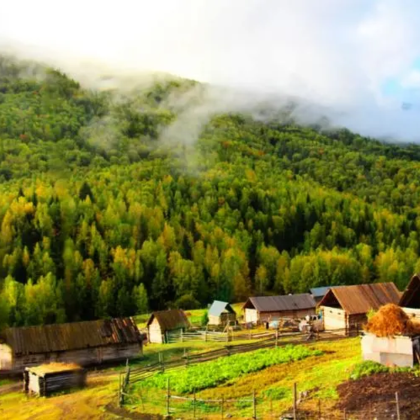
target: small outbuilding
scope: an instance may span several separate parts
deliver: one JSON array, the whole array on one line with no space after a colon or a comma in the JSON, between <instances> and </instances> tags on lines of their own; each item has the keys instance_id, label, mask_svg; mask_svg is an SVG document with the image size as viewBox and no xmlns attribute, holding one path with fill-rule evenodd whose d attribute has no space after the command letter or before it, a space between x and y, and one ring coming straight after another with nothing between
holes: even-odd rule
<instances>
[{"instance_id":1,"label":"small outbuilding","mask_svg":"<svg viewBox=\"0 0 420 420\"><path fill-rule=\"evenodd\" d=\"M152 313L147 323L149 343L167 343L169 334L179 334L182 330L183 332L190 327L190 323L184 311L180 309L176 309L172 310L158 311Z\"/></svg>"},{"instance_id":2,"label":"small outbuilding","mask_svg":"<svg viewBox=\"0 0 420 420\"><path fill-rule=\"evenodd\" d=\"M336 287L329 289L324 297L319 304L324 322L324 326L325 330L340 330L341 333L346 334L354 333L360 330L367 319L367 313L371 310L377 310L382 306L389 303L398 304L400 299L401 295L394 283L377 283L371 284Z\"/></svg>"},{"instance_id":3,"label":"small outbuilding","mask_svg":"<svg viewBox=\"0 0 420 420\"><path fill-rule=\"evenodd\" d=\"M243 307L245 315L245 323L260 323L277 321L282 318L296 318L301 319L308 315L315 315L316 304L314 299L310 293L279 296L272 296L250 297L248 299Z\"/></svg>"},{"instance_id":4,"label":"small outbuilding","mask_svg":"<svg viewBox=\"0 0 420 420\"><path fill-rule=\"evenodd\" d=\"M218 325L225 326L228 324L234 324L236 321L236 313L230 304L226 302L215 300L211 306L208 313L209 322L207 323L210 325Z\"/></svg>"},{"instance_id":5,"label":"small outbuilding","mask_svg":"<svg viewBox=\"0 0 420 420\"><path fill-rule=\"evenodd\" d=\"M26 367L24 373L24 391L29 394L32 393L41 396L48 396L55 392L66 390L73 388L80 388L86 385L86 370L77 364L51 363L33 367Z\"/></svg>"},{"instance_id":6,"label":"small outbuilding","mask_svg":"<svg viewBox=\"0 0 420 420\"><path fill-rule=\"evenodd\" d=\"M76 363L82 366L121 361L142 355L142 343L141 336L133 319L129 318L118 318L110 320L101 320L27 327L11 328L6 329L1 336L0 347L0 370L4 370L16 372L23 372L25 368L51 362Z\"/></svg>"}]
</instances>

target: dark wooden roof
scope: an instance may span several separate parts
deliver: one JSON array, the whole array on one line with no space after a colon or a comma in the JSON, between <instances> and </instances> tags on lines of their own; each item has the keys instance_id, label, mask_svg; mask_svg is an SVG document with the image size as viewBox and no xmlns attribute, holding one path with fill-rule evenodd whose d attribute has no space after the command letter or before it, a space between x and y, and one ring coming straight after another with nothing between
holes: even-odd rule
<instances>
[{"instance_id":1,"label":"dark wooden roof","mask_svg":"<svg viewBox=\"0 0 420 420\"><path fill-rule=\"evenodd\" d=\"M400 300L399 305L402 307L417 309L420 309L420 278L419 274L414 274L411 279L409 283Z\"/></svg>"},{"instance_id":2,"label":"dark wooden roof","mask_svg":"<svg viewBox=\"0 0 420 420\"><path fill-rule=\"evenodd\" d=\"M158 311L152 313L147 323L147 328L152 322L156 318L160 326L162 331L169 331L178 329L183 328L189 328L190 324L186 315L183 310L177 309L172 310Z\"/></svg>"},{"instance_id":3,"label":"dark wooden roof","mask_svg":"<svg viewBox=\"0 0 420 420\"><path fill-rule=\"evenodd\" d=\"M6 329L2 335L3 341L10 346L15 354L29 354L44 353L79 349L141 342L141 336L134 321L130 318L119 318L110 320L101 320L39 326L12 328Z\"/></svg>"},{"instance_id":4,"label":"dark wooden roof","mask_svg":"<svg viewBox=\"0 0 420 420\"><path fill-rule=\"evenodd\" d=\"M260 312L276 312L300 310L314 308L316 307L316 303L313 297L308 293L303 294L278 296L250 297L243 307L246 308L254 308Z\"/></svg>"},{"instance_id":5,"label":"dark wooden roof","mask_svg":"<svg viewBox=\"0 0 420 420\"><path fill-rule=\"evenodd\" d=\"M338 288L333 288L329 290L319 304L319 306L331 306L331 302L334 300L338 302L342 309L348 314L364 314L368 312L372 309L375 310L386 304L391 303L398 304L400 300L401 294L393 282L387 283L377 283L360 285L346 286Z\"/></svg>"}]
</instances>

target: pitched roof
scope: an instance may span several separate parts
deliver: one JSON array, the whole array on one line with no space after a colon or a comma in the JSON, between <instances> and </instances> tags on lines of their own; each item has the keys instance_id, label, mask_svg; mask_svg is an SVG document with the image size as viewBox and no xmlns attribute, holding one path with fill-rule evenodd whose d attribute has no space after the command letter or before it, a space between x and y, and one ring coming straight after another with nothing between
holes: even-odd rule
<instances>
[{"instance_id":1,"label":"pitched roof","mask_svg":"<svg viewBox=\"0 0 420 420\"><path fill-rule=\"evenodd\" d=\"M297 310L314 308L316 307L316 303L313 297L308 293L303 294L278 296L250 297L246 303L245 302L244 308L248 308L252 306L260 312L290 311Z\"/></svg>"},{"instance_id":2,"label":"pitched roof","mask_svg":"<svg viewBox=\"0 0 420 420\"><path fill-rule=\"evenodd\" d=\"M209 310L209 315L218 316L219 316L225 311L229 312L230 313L235 314L235 312L232 307L229 303L216 300L215 300L211 306Z\"/></svg>"},{"instance_id":3,"label":"pitched roof","mask_svg":"<svg viewBox=\"0 0 420 420\"><path fill-rule=\"evenodd\" d=\"M150 317L146 325L149 326L155 318L156 318L163 332L164 331L169 331L182 328L189 328L190 324L186 315L184 311L179 309L175 309L173 310L169 310L153 312Z\"/></svg>"},{"instance_id":4,"label":"pitched roof","mask_svg":"<svg viewBox=\"0 0 420 420\"><path fill-rule=\"evenodd\" d=\"M413 308L420 309L420 274L414 274L411 279L407 287L403 293L400 300L399 305L403 307Z\"/></svg>"},{"instance_id":5,"label":"pitched roof","mask_svg":"<svg viewBox=\"0 0 420 420\"><path fill-rule=\"evenodd\" d=\"M341 285L336 285L334 286L328 286L313 288L310 289L310 293L316 298L318 298L322 297L326 294L329 289L339 287L344 287Z\"/></svg>"},{"instance_id":6,"label":"pitched roof","mask_svg":"<svg viewBox=\"0 0 420 420\"><path fill-rule=\"evenodd\" d=\"M31 354L81 349L92 347L109 346L109 345L141 342L141 336L134 321L130 318L119 318L110 320L100 320L38 326L11 328L6 329L2 335L4 342L11 347L15 354Z\"/></svg>"},{"instance_id":7,"label":"pitched roof","mask_svg":"<svg viewBox=\"0 0 420 420\"><path fill-rule=\"evenodd\" d=\"M344 310L349 314L365 314L371 309L375 310L384 305L390 303L398 304L400 299L401 295L394 283L391 282L387 283L377 283L360 285L346 286L330 289L318 305L321 306L328 306L328 303L334 296L342 308Z\"/></svg>"}]
</instances>

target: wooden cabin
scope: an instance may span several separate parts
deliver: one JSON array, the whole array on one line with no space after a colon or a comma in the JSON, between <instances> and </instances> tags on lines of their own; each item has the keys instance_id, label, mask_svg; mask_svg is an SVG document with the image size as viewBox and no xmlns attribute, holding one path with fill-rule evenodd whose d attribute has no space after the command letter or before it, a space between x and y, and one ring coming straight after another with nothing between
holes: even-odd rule
<instances>
[{"instance_id":1,"label":"wooden cabin","mask_svg":"<svg viewBox=\"0 0 420 420\"><path fill-rule=\"evenodd\" d=\"M86 382L86 370L77 364L51 363L33 367L26 367L24 373L24 391L29 394L33 393L42 396L48 396L55 392L66 390L73 388L79 388L85 386Z\"/></svg>"},{"instance_id":2,"label":"wooden cabin","mask_svg":"<svg viewBox=\"0 0 420 420\"><path fill-rule=\"evenodd\" d=\"M189 328L190 324L188 319L184 311L179 309L172 310L158 311L152 313L147 323L149 343L167 343L169 334L173 333L176 334Z\"/></svg>"},{"instance_id":3,"label":"wooden cabin","mask_svg":"<svg viewBox=\"0 0 420 420\"><path fill-rule=\"evenodd\" d=\"M316 305L314 298L308 293L303 294L276 296L250 297L248 299L243 307L245 314L245 323L259 323L277 321L281 318L294 318L301 319L308 315L315 315Z\"/></svg>"},{"instance_id":4,"label":"wooden cabin","mask_svg":"<svg viewBox=\"0 0 420 420\"><path fill-rule=\"evenodd\" d=\"M230 304L226 302L215 300L208 311L209 325L216 325L225 326L230 323L233 324L236 322L236 313Z\"/></svg>"},{"instance_id":5,"label":"wooden cabin","mask_svg":"<svg viewBox=\"0 0 420 420\"><path fill-rule=\"evenodd\" d=\"M399 302L399 306L403 308L403 309L407 314L415 317L420 318L420 274L416 274L412 276L406 289L403 293Z\"/></svg>"},{"instance_id":6,"label":"wooden cabin","mask_svg":"<svg viewBox=\"0 0 420 420\"><path fill-rule=\"evenodd\" d=\"M110 320L101 320L27 327L11 328L5 329L1 337L0 348L0 370L23 372L25 368L51 362L76 363L83 366L121 361L142 355L142 345L141 336L134 321L130 318L119 318Z\"/></svg>"},{"instance_id":7,"label":"wooden cabin","mask_svg":"<svg viewBox=\"0 0 420 420\"><path fill-rule=\"evenodd\" d=\"M344 334L353 334L360 330L362 326L367 320L367 313L371 310L377 310L382 306L389 303L393 303L398 305L401 295L394 283L378 283L362 285L344 286L338 288L334 287L329 290L319 304L322 314L325 330L338 330Z\"/></svg>"}]
</instances>

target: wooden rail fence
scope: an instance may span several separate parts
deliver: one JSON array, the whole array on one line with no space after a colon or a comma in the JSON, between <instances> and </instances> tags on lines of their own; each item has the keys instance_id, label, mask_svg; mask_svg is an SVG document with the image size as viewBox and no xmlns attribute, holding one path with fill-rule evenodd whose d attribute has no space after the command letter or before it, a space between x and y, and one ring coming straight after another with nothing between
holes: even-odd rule
<instances>
[{"instance_id":1,"label":"wooden rail fence","mask_svg":"<svg viewBox=\"0 0 420 420\"><path fill-rule=\"evenodd\" d=\"M312 344L315 342L337 340L347 338L344 330L335 330L333 331L328 331L310 336L300 333L289 333L285 340L285 335L272 337L256 342L237 345L227 345L222 348L206 352L190 354L184 349L184 356L166 361L165 362L163 353L159 353L159 361L146 366L130 369L127 361L126 373L121 374L119 392L119 402L120 406L124 404L124 397L129 396L128 391L129 384L144 380L158 372L163 372L169 369L186 368L191 365L207 362L223 357L239 354L272 347L283 346L290 344Z\"/></svg>"}]
</instances>

